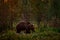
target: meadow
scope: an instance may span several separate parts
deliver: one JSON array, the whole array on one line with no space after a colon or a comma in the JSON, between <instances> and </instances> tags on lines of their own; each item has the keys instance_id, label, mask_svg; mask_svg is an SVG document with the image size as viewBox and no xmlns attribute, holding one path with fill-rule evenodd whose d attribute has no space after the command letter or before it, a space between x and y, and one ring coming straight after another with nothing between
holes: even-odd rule
<instances>
[{"instance_id":1,"label":"meadow","mask_svg":"<svg viewBox=\"0 0 60 40\"><path fill-rule=\"evenodd\" d=\"M16 33L16 30L8 30L4 32L0 33L0 40L60 40L60 35L59 31L60 29L59 28L49 27L42 27L42 26L39 28L35 28L35 32L31 32L30 34L20 33Z\"/></svg>"}]
</instances>

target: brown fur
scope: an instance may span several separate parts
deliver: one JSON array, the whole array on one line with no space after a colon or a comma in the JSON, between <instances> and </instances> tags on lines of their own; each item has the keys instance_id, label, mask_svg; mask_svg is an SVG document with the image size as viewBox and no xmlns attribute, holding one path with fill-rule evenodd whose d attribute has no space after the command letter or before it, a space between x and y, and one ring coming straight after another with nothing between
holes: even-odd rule
<instances>
[{"instance_id":1,"label":"brown fur","mask_svg":"<svg viewBox=\"0 0 60 40\"><path fill-rule=\"evenodd\" d=\"M35 29L34 31L34 26L29 22L20 22L16 27L16 32L19 33L22 31L25 31L25 33L31 33L32 30L34 33ZM30 32L30 30L31 30L31 31Z\"/></svg>"}]
</instances>

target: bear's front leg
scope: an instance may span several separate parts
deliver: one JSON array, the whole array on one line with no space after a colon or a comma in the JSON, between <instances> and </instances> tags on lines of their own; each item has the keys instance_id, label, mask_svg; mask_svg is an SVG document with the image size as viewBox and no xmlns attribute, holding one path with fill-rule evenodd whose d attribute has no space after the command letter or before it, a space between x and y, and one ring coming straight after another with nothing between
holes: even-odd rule
<instances>
[{"instance_id":1,"label":"bear's front leg","mask_svg":"<svg viewBox=\"0 0 60 40\"><path fill-rule=\"evenodd\" d=\"M25 33L31 33L29 29L25 31L27 32Z\"/></svg>"}]
</instances>

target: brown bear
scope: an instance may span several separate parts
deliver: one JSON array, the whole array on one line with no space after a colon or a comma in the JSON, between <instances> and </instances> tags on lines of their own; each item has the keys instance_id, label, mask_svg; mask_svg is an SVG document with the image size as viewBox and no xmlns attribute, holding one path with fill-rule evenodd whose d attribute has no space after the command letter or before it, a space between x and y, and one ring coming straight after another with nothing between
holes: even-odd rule
<instances>
[{"instance_id":1,"label":"brown bear","mask_svg":"<svg viewBox=\"0 0 60 40\"><path fill-rule=\"evenodd\" d=\"M29 22L20 22L16 27L16 32L19 33L22 31L24 31L26 33L30 33L32 32L30 31L35 32L33 24L32 24Z\"/></svg>"}]
</instances>

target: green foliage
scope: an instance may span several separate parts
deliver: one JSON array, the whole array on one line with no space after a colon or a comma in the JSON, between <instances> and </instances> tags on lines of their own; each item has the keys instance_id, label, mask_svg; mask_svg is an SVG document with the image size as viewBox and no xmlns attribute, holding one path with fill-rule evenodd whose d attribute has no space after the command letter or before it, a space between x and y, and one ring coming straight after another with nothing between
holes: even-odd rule
<instances>
[{"instance_id":1,"label":"green foliage","mask_svg":"<svg viewBox=\"0 0 60 40\"><path fill-rule=\"evenodd\" d=\"M60 33L56 32L57 29L56 28L48 27L40 27L40 31L37 29L38 32L35 32L30 34L26 34L22 33L21 35L21 33L19 34L12 30L9 30L4 33L0 34L0 40L60 40Z\"/></svg>"},{"instance_id":2,"label":"green foliage","mask_svg":"<svg viewBox=\"0 0 60 40\"><path fill-rule=\"evenodd\" d=\"M3 27L0 27L0 31L1 31L1 29L3 30L4 29L7 30L6 32L2 32L0 33L0 40L60 40L60 28L48 27L46 26L46 27L44 27L44 24L42 24L42 26L39 26L39 28L36 28L36 29L34 33L31 33L31 34L21 34L21 33L20 34L16 33L16 31L15 30L17 30L15 28L18 22L22 19L23 19L22 13L25 14L24 12L27 11L27 14L28 16L27 17L29 18L29 21L31 19L31 23L33 21L35 22L36 21L36 22L38 21L39 23L38 24L41 25L39 24L40 23L40 19L43 18L45 20L45 16L49 17L47 19L49 19L52 18L53 15L55 15L55 11L56 12L58 17L60 17L60 4L59 5L60 1L59 0L54 0L53 2L52 0L31 0L30 1L28 0L28 4L26 3L26 5L23 2L22 0L18 0L18 3L17 3L17 0L16 1L17 4L14 4L15 2L14 1L12 2L13 6L9 2L8 3L3 5L3 3L2 4L0 2L1 6L0 7L1 9L0 9L0 14L1 16L0 17L1 20L0 21L1 21L0 26L1 26L2 21L5 21L5 24L4 25L2 24ZM10 26L10 25L13 24L13 26L10 27L15 27L13 28L14 30L7 30L9 25ZM6 12L6 17L3 15L4 14L4 12ZM44 16L44 18L43 17L39 17L43 15ZM11 6L11 9L8 7ZM53 3L55 2L56 4ZM9 11L8 13L7 11ZM42 12L42 15L41 15ZM8 23L11 23L11 24ZM54 7L56 7L54 8ZM3 9L3 8L5 8ZM3 11L4 10L4 12ZM5 11L5 10L7 10ZM14 11L12 12L12 11ZM46 15L46 14L48 14ZM10 18L10 17L12 17ZM14 2L14 3L13 2ZM9 4L9 5L8 4ZM10 10L9 9L10 9ZM27 9L27 10L26 9ZM12 23L11 22L12 22ZM37 23L36 23L37 24ZM5 27L6 26L6 27Z\"/></svg>"}]
</instances>

